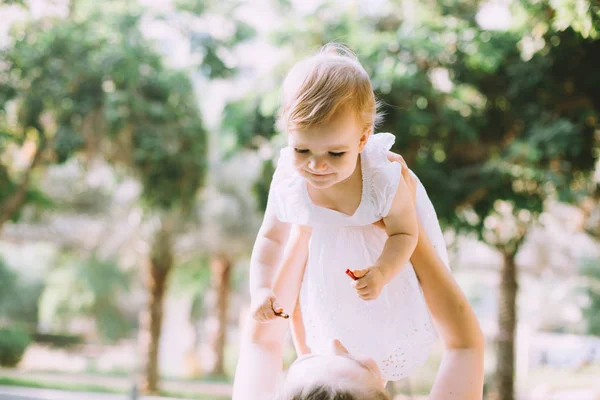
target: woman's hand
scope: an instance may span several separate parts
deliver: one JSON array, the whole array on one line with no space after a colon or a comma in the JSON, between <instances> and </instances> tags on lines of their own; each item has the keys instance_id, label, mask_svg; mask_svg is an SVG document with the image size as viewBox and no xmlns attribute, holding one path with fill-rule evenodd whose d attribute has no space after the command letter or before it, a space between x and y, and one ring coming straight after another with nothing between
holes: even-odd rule
<instances>
[{"instance_id":1,"label":"woman's hand","mask_svg":"<svg viewBox=\"0 0 600 400\"><path fill-rule=\"evenodd\" d=\"M412 200L416 205L416 195L417 181L415 177L411 173L403 157L396 153L389 151L387 153L387 157L390 162L397 162L402 165L402 169L401 173L411 193ZM373 224L377 227L385 230L385 225L382 219L378 221Z\"/></svg>"},{"instance_id":2,"label":"woman's hand","mask_svg":"<svg viewBox=\"0 0 600 400\"><path fill-rule=\"evenodd\" d=\"M414 202L416 202L416 193L417 181L415 177L411 174L406 162L402 156L398 154L388 151L387 157L390 162L399 162L402 166L402 175L411 193Z\"/></svg>"}]
</instances>

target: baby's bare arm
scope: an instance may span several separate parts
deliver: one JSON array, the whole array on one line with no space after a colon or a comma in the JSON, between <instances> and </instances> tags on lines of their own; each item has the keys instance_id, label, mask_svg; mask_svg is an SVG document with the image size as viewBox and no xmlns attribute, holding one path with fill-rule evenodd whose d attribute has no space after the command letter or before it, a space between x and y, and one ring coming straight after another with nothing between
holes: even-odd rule
<instances>
[{"instance_id":1,"label":"baby's bare arm","mask_svg":"<svg viewBox=\"0 0 600 400\"><path fill-rule=\"evenodd\" d=\"M260 289L265 288L271 289L275 275L281 259L282 253L288 238L290 228L288 223L284 223L278 220L275 214L274 208L271 200L269 199L262 224L257 236L252 253L250 265L250 274L249 278L251 295Z\"/></svg>"},{"instance_id":2,"label":"baby's bare arm","mask_svg":"<svg viewBox=\"0 0 600 400\"><path fill-rule=\"evenodd\" d=\"M388 214L383 220L388 237L381 255L375 265L381 269L386 283L392 279L409 260L416 247L419 233L416 211L411 194L403 177L401 176L395 196L392 205Z\"/></svg>"},{"instance_id":3,"label":"baby's bare arm","mask_svg":"<svg viewBox=\"0 0 600 400\"><path fill-rule=\"evenodd\" d=\"M261 400L269 397L273 392L282 368L283 351L288 327L288 320L278 318L270 323L262 324L248 317L243 333L240 355L234 381L233 400ZM308 243L310 236L310 229L294 226L291 230L281 265L273 284L273 290L279 304L286 310L293 310L296 303L301 285L308 254Z\"/></svg>"}]
</instances>

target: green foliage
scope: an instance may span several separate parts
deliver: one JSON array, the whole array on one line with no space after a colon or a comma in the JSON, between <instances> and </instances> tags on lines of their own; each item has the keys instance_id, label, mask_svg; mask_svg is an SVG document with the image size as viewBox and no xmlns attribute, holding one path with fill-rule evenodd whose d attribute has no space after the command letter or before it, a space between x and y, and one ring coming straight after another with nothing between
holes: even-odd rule
<instances>
[{"instance_id":1,"label":"green foliage","mask_svg":"<svg viewBox=\"0 0 600 400\"><path fill-rule=\"evenodd\" d=\"M37 325L38 302L43 287L41 283L35 283L25 282L19 278L18 274L9 268L4 259L0 258L0 326L8 324L11 325L16 323L29 326L33 328Z\"/></svg>"},{"instance_id":2,"label":"green foliage","mask_svg":"<svg viewBox=\"0 0 600 400\"><path fill-rule=\"evenodd\" d=\"M223 146L226 152L230 152L244 148L256 148L266 139L270 139L276 134L275 129L275 117L276 107L266 105L269 98L261 99L250 97L234 102L228 103L225 108L223 118L222 126L225 132L225 138L229 139L228 133L234 138L228 147L225 143Z\"/></svg>"},{"instance_id":3,"label":"green foliage","mask_svg":"<svg viewBox=\"0 0 600 400\"><path fill-rule=\"evenodd\" d=\"M18 5L24 7L26 6L26 2L23 0L3 0L1 1L0 2L0 6L5 5Z\"/></svg>"},{"instance_id":4,"label":"green foliage","mask_svg":"<svg viewBox=\"0 0 600 400\"><path fill-rule=\"evenodd\" d=\"M16 291L17 283L17 277L16 273L11 270L6 263L4 259L0 258L0 305L4 306L9 303L12 297Z\"/></svg>"},{"instance_id":5,"label":"green foliage","mask_svg":"<svg viewBox=\"0 0 600 400\"><path fill-rule=\"evenodd\" d=\"M174 3L175 7L181 11L185 11L194 14L199 15L203 14L206 10L208 6L207 1L203 0L175 0Z\"/></svg>"},{"instance_id":6,"label":"green foliage","mask_svg":"<svg viewBox=\"0 0 600 400\"><path fill-rule=\"evenodd\" d=\"M21 360L25 352L31 341L31 339L27 331L21 327L17 326L14 326L10 328L0 329L0 366L9 367L15 367Z\"/></svg>"},{"instance_id":7,"label":"green foliage","mask_svg":"<svg viewBox=\"0 0 600 400\"><path fill-rule=\"evenodd\" d=\"M268 199L268 194L271 180L273 175L275 171L275 164L270 160L266 160L268 161L263 162L259 179L254 183L253 188L253 193L257 200L258 204L259 210L266 210Z\"/></svg>"},{"instance_id":8,"label":"green foliage","mask_svg":"<svg viewBox=\"0 0 600 400\"><path fill-rule=\"evenodd\" d=\"M17 105L18 126L11 126L6 112L0 113L1 139L6 145L0 149L3 153L29 142L45 154L43 163L62 163L77 154L91 154L101 151L110 162L127 166L142 181L144 199L148 206L169 209L174 207L189 208L199 187L203 184L206 156L206 133L199 113L192 83L185 72L167 68L151 42L144 38L139 29L141 14L117 8L109 12L105 10L95 11L76 20L42 20L15 26L12 33L12 44L0 54L4 62L0 72L0 110L5 110L10 101ZM6 157L0 165L0 174L5 177L0 185L0 201L4 201L16 191L23 179Z\"/></svg>"},{"instance_id":9,"label":"green foliage","mask_svg":"<svg viewBox=\"0 0 600 400\"><path fill-rule=\"evenodd\" d=\"M175 293L182 293L187 295L192 294L192 308L190 314L190 320L194 322L200 320L202 316L204 308L204 299L206 292L210 286L210 281L211 275L207 257L199 257L178 265L177 269L173 271L169 287Z\"/></svg>"},{"instance_id":10,"label":"green foliage","mask_svg":"<svg viewBox=\"0 0 600 400\"><path fill-rule=\"evenodd\" d=\"M237 8L244 3L236 0L217 1L213 0L177 0L173 3L178 11L189 13L196 17L202 17L207 14L214 18L221 18L221 22L228 34L214 35L204 28L203 24L193 24L188 27L180 28L188 38L192 51L200 56L201 60L197 67L202 74L210 79L230 78L238 72L233 62L227 62L227 58L232 58L232 51L236 45L252 38L256 35L255 29L238 16ZM180 25L180 18L175 22Z\"/></svg>"},{"instance_id":11,"label":"green foliage","mask_svg":"<svg viewBox=\"0 0 600 400\"><path fill-rule=\"evenodd\" d=\"M589 302L583 310L584 315L587 321L588 333L592 335L600 336L600 260L596 259L590 259L583 263L581 270L581 275L587 279L587 284L584 290Z\"/></svg>"},{"instance_id":12,"label":"green foliage","mask_svg":"<svg viewBox=\"0 0 600 400\"><path fill-rule=\"evenodd\" d=\"M596 39L592 28L582 31L587 22L577 28L559 21L565 13L552 6L567 8L566 2L540 2L535 5L516 2L510 4L515 24L506 30L486 30L477 24L478 2L445 2L432 0L418 3L407 13L401 2L388 4L391 11L381 15L365 15L352 8L341 11L337 5L325 4L301 21L288 15L283 30L276 35L277 45L289 46L300 56L311 53L327 42L340 40L354 49L371 77L377 97L382 101L385 120L378 130L396 134L395 151L401 153L423 182L428 191L443 225L475 232L484 240L486 217L497 214L498 199L511 204L515 215L526 209L533 217L542 210L544 201L551 197L564 201L575 201L591 189L589 177L599 156L597 141L594 136L600 117L600 77L593 71L600 62L600 40ZM254 141L249 135L272 136L271 130L257 130L234 121L251 121L266 117L256 106L266 97L260 91L256 98L247 100L245 107L236 103L229 105L225 128L235 131L241 139L237 142L243 146ZM578 7L569 21L588 20L598 27L598 6L587 8ZM542 43L531 51L530 42ZM268 183L260 185L267 192Z\"/></svg>"},{"instance_id":13,"label":"green foliage","mask_svg":"<svg viewBox=\"0 0 600 400\"><path fill-rule=\"evenodd\" d=\"M84 343L84 339L81 335L63 334L59 334L43 333L37 332L32 335L32 341L52 347L59 348L68 348L79 345Z\"/></svg>"},{"instance_id":14,"label":"green foliage","mask_svg":"<svg viewBox=\"0 0 600 400\"><path fill-rule=\"evenodd\" d=\"M62 264L55 267L50 273L46 280L46 285L40 301L40 319L50 326L52 330L60 332L73 320L81 317L94 319L96 328L101 338L107 341L115 341L129 335L135 323L127 316L127 311L123 306L124 295L129 291L132 278L130 274L123 272L116 263L109 261L103 261L93 257L89 260L68 259Z\"/></svg>"}]
</instances>

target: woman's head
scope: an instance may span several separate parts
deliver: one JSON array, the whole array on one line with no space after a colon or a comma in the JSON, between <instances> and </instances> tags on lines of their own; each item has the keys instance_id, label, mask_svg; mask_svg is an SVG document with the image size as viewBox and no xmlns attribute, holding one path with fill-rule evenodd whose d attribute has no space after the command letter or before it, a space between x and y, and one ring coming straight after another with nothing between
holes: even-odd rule
<instances>
[{"instance_id":1,"label":"woman's head","mask_svg":"<svg viewBox=\"0 0 600 400\"><path fill-rule=\"evenodd\" d=\"M348 353L347 349L337 340L333 340L329 351L324 354L302 356L291 365L286 375L283 389L277 399L282 400L388 400L389 398L384 389L385 383L376 364L372 359L354 356Z\"/></svg>"},{"instance_id":2,"label":"woman's head","mask_svg":"<svg viewBox=\"0 0 600 400\"><path fill-rule=\"evenodd\" d=\"M358 155L363 149L378 120L377 106L369 77L354 55L342 45L327 45L316 55L297 63L288 74L283 86L282 106L279 121L281 128L287 133L289 146L294 149L294 165L298 172L314 186L318 188L326 188L347 179L355 171Z\"/></svg>"}]
</instances>

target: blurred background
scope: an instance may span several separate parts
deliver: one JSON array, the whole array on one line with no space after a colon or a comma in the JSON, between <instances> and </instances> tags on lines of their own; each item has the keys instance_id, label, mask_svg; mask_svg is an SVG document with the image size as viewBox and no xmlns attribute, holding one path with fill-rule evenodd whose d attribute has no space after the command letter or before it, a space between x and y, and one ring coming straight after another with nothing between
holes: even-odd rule
<instances>
[{"instance_id":1,"label":"blurred background","mask_svg":"<svg viewBox=\"0 0 600 400\"><path fill-rule=\"evenodd\" d=\"M599 399L600 390L600 3L596 0L342 0L102 0L2 0L0 8L0 393L22 394L29 387L61 389L65 400L70 390L87 399L94 392L125 394L131 399L141 392L181 398L228 399L239 347L240 327L248 307L248 264L278 152L286 140L274 125L281 81L290 65L332 40L352 47L369 73L386 117L379 130L396 134L395 148L422 180L436 208L450 250L453 273L475 309L487 339L485 399ZM431 386L442 355L438 345L423 368L388 389L399 399L422 399ZM289 345L286 363L296 357Z\"/></svg>"}]
</instances>

